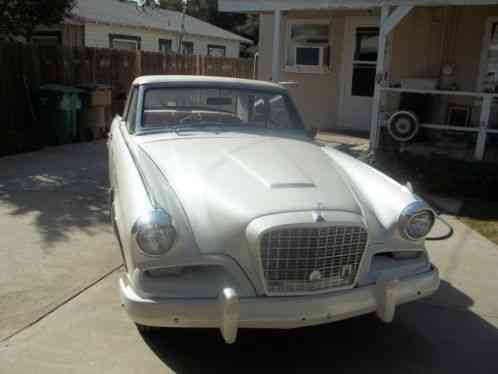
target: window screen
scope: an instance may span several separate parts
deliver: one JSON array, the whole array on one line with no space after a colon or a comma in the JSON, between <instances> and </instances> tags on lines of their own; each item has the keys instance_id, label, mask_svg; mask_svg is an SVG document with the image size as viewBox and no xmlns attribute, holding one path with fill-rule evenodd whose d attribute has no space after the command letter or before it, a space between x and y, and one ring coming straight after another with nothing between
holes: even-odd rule
<instances>
[{"instance_id":1,"label":"window screen","mask_svg":"<svg viewBox=\"0 0 498 374\"><path fill-rule=\"evenodd\" d=\"M357 28L356 31L356 39L354 59L356 61L369 61L373 62L377 61L377 55L379 39L379 28Z\"/></svg>"}]
</instances>

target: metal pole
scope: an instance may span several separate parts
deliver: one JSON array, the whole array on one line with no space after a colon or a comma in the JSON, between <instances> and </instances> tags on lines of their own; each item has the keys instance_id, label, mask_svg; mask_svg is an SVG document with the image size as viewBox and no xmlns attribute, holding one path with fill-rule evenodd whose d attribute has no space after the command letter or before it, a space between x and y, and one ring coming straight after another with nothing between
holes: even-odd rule
<instances>
[{"instance_id":1,"label":"metal pole","mask_svg":"<svg viewBox=\"0 0 498 374\"><path fill-rule=\"evenodd\" d=\"M374 150L378 148L379 138L379 116L382 92L381 91L383 80L384 71L385 51L387 35L386 36L385 29L386 23L389 13L389 6L382 6L381 13L378 50L376 71L375 86L372 108L370 131L370 149Z\"/></svg>"},{"instance_id":2,"label":"metal pole","mask_svg":"<svg viewBox=\"0 0 498 374\"><path fill-rule=\"evenodd\" d=\"M278 82L280 78L280 40L281 18L281 14L282 14L281 10L275 10L273 20L273 36L272 71L272 81Z\"/></svg>"},{"instance_id":3,"label":"metal pole","mask_svg":"<svg viewBox=\"0 0 498 374\"><path fill-rule=\"evenodd\" d=\"M187 9L188 4L188 0L184 0L183 3L182 15L181 22L181 30L179 35L178 46L178 54L181 54L182 50L183 36L184 38L185 28L185 20Z\"/></svg>"},{"instance_id":4,"label":"metal pole","mask_svg":"<svg viewBox=\"0 0 498 374\"><path fill-rule=\"evenodd\" d=\"M476 160L483 160L486 146L487 130L489 123L490 113L492 101L492 95L488 95L483 98L481 112L480 122L480 126L474 156Z\"/></svg>"}]
</instances>

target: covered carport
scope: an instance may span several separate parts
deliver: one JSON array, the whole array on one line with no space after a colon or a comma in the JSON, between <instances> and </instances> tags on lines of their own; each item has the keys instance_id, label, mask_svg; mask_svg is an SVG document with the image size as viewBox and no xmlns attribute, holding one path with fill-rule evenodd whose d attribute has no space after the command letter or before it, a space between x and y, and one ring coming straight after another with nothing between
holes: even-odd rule
<instances>
[{"instance_id":1,"label":"covered carport","mask_svg":"<svg viewBox=\"0 0 498 374\"><path fill-rule=\"evenodd\" d=\"M498 93L497 84L490 85L488 77L493 76L496 83L496 62L498 13L497 1L491 0L294 0L250 1L246 0L219 0L219 9L228 12L256 13L261 15L263 33L260 37L259 65L271 65L271 74L260 74L259 79L295 81L298 86L291 89L309 125L324 130L354 130L369 131L372 151L385 145L384 139L395 138L396 142L411 143L409 119L391 121L393 115L408 108L413 112L417 131L432 139L448 133L472 149L463 155L464 159L496 161L495 149L487 153L488 149L497 148L498 126L497 107ZM310 22L330 24L330 40L320 47L330 51L326 68L312 71L309 66L299 65L293 66L289 23L295 22ZM342 25L347 18L361 17L373 19L372 26L378 27L377 51L375 61L350 61L344 33L355 32ZM350 69L346 65L351 63L360 66L372 65L376 73L363 79L372 79L372 94L351 94ZM429 109L417 110L412 109L423 96ZM344 113L359 113L365 111L365 115L354 117L361 124L354 124ZM364 96L362 100L345 100L349 96ZM440 142L438 151L444 152L447 143ZM396 128L392 137L391 124ZM425 45L420 40L426 38ZM412 102L406 104L407 98Z\"/></svg>"}]
</instances>

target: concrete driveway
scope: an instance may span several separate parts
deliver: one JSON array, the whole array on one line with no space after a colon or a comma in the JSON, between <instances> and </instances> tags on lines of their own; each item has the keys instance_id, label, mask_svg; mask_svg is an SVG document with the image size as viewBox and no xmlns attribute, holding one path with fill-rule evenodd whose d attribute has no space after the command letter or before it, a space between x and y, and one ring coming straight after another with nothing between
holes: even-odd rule
<instances>
[{"instance_id":1,"label":"concrete driveway","mask_svg":"<svg viewBox=\"0 0 498 374\"><path fill-rule=\"evenodd\" d=\"M430 254L440 270L443 280L440 290L432 298L399 307L393 324L385 325L371 315L322 326L289 331L242 331L236 344L225 346L216 330L165 329L149 335L140 335L120 307L116 282L120 274L118 251L106 222L105 189L105 152L102 144L94 143L66 147L0 160L2 175L0 184L7 192L1 200L0 225L8 250L1 249L0 301L8 294L9 303L1 303L0 316L2 329L15 335L0 342L0 373L159 373L172 371L181 373L257 371L351 373L498 373L498 248L459 222L448 216L457 233L450 241L429 243ZM69 182L58 185L65 194L50 190L42 193L43 198L35 198L22 181L31 180L38 170L52 170L48 165L58 161L63 168L56 173ZM36 317L58 304L63 304L34 324ZM4 165L12 163L23 166L13 169L4 177ZM67 167L75 162L80 173L73 174L74 168ZM74 297L67 297L72 292L81 291L81 286L85 290ZM77 204L77 195L86 202Z\"/></svg>"},{"instance_id":2,"label":"concrete driveway","mask_svg":"<svg viewBox=\"0 0 498 374\"><path fill-rule=\"evenodd\" d=\"M117 267L121 262L111 228L109 226L107 199L108 189L106 143L100 142L49 148L42 151L0 158L0 333L0 341L31 323Z\"/></svg>"}]
</instances>

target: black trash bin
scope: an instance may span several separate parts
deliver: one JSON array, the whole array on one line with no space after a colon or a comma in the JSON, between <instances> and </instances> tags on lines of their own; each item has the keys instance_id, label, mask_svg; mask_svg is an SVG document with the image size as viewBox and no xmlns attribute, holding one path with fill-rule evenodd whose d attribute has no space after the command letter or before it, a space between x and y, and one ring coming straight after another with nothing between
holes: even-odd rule
<instances>
[{"instance_id":1,"label":"black trash bin","mask_svg":"<svg viewBox=\"0 0 498 374\"><path fill-rule=\"evenodd\" d=\"M77 137L77 112L81 109L82 105L80 95L85 92L80 89L73 87L54 84L40 86L38 93L39 120L44 127L45 144L50 145L60 145L74 142Z\"/></svg>"}]
</instances>

